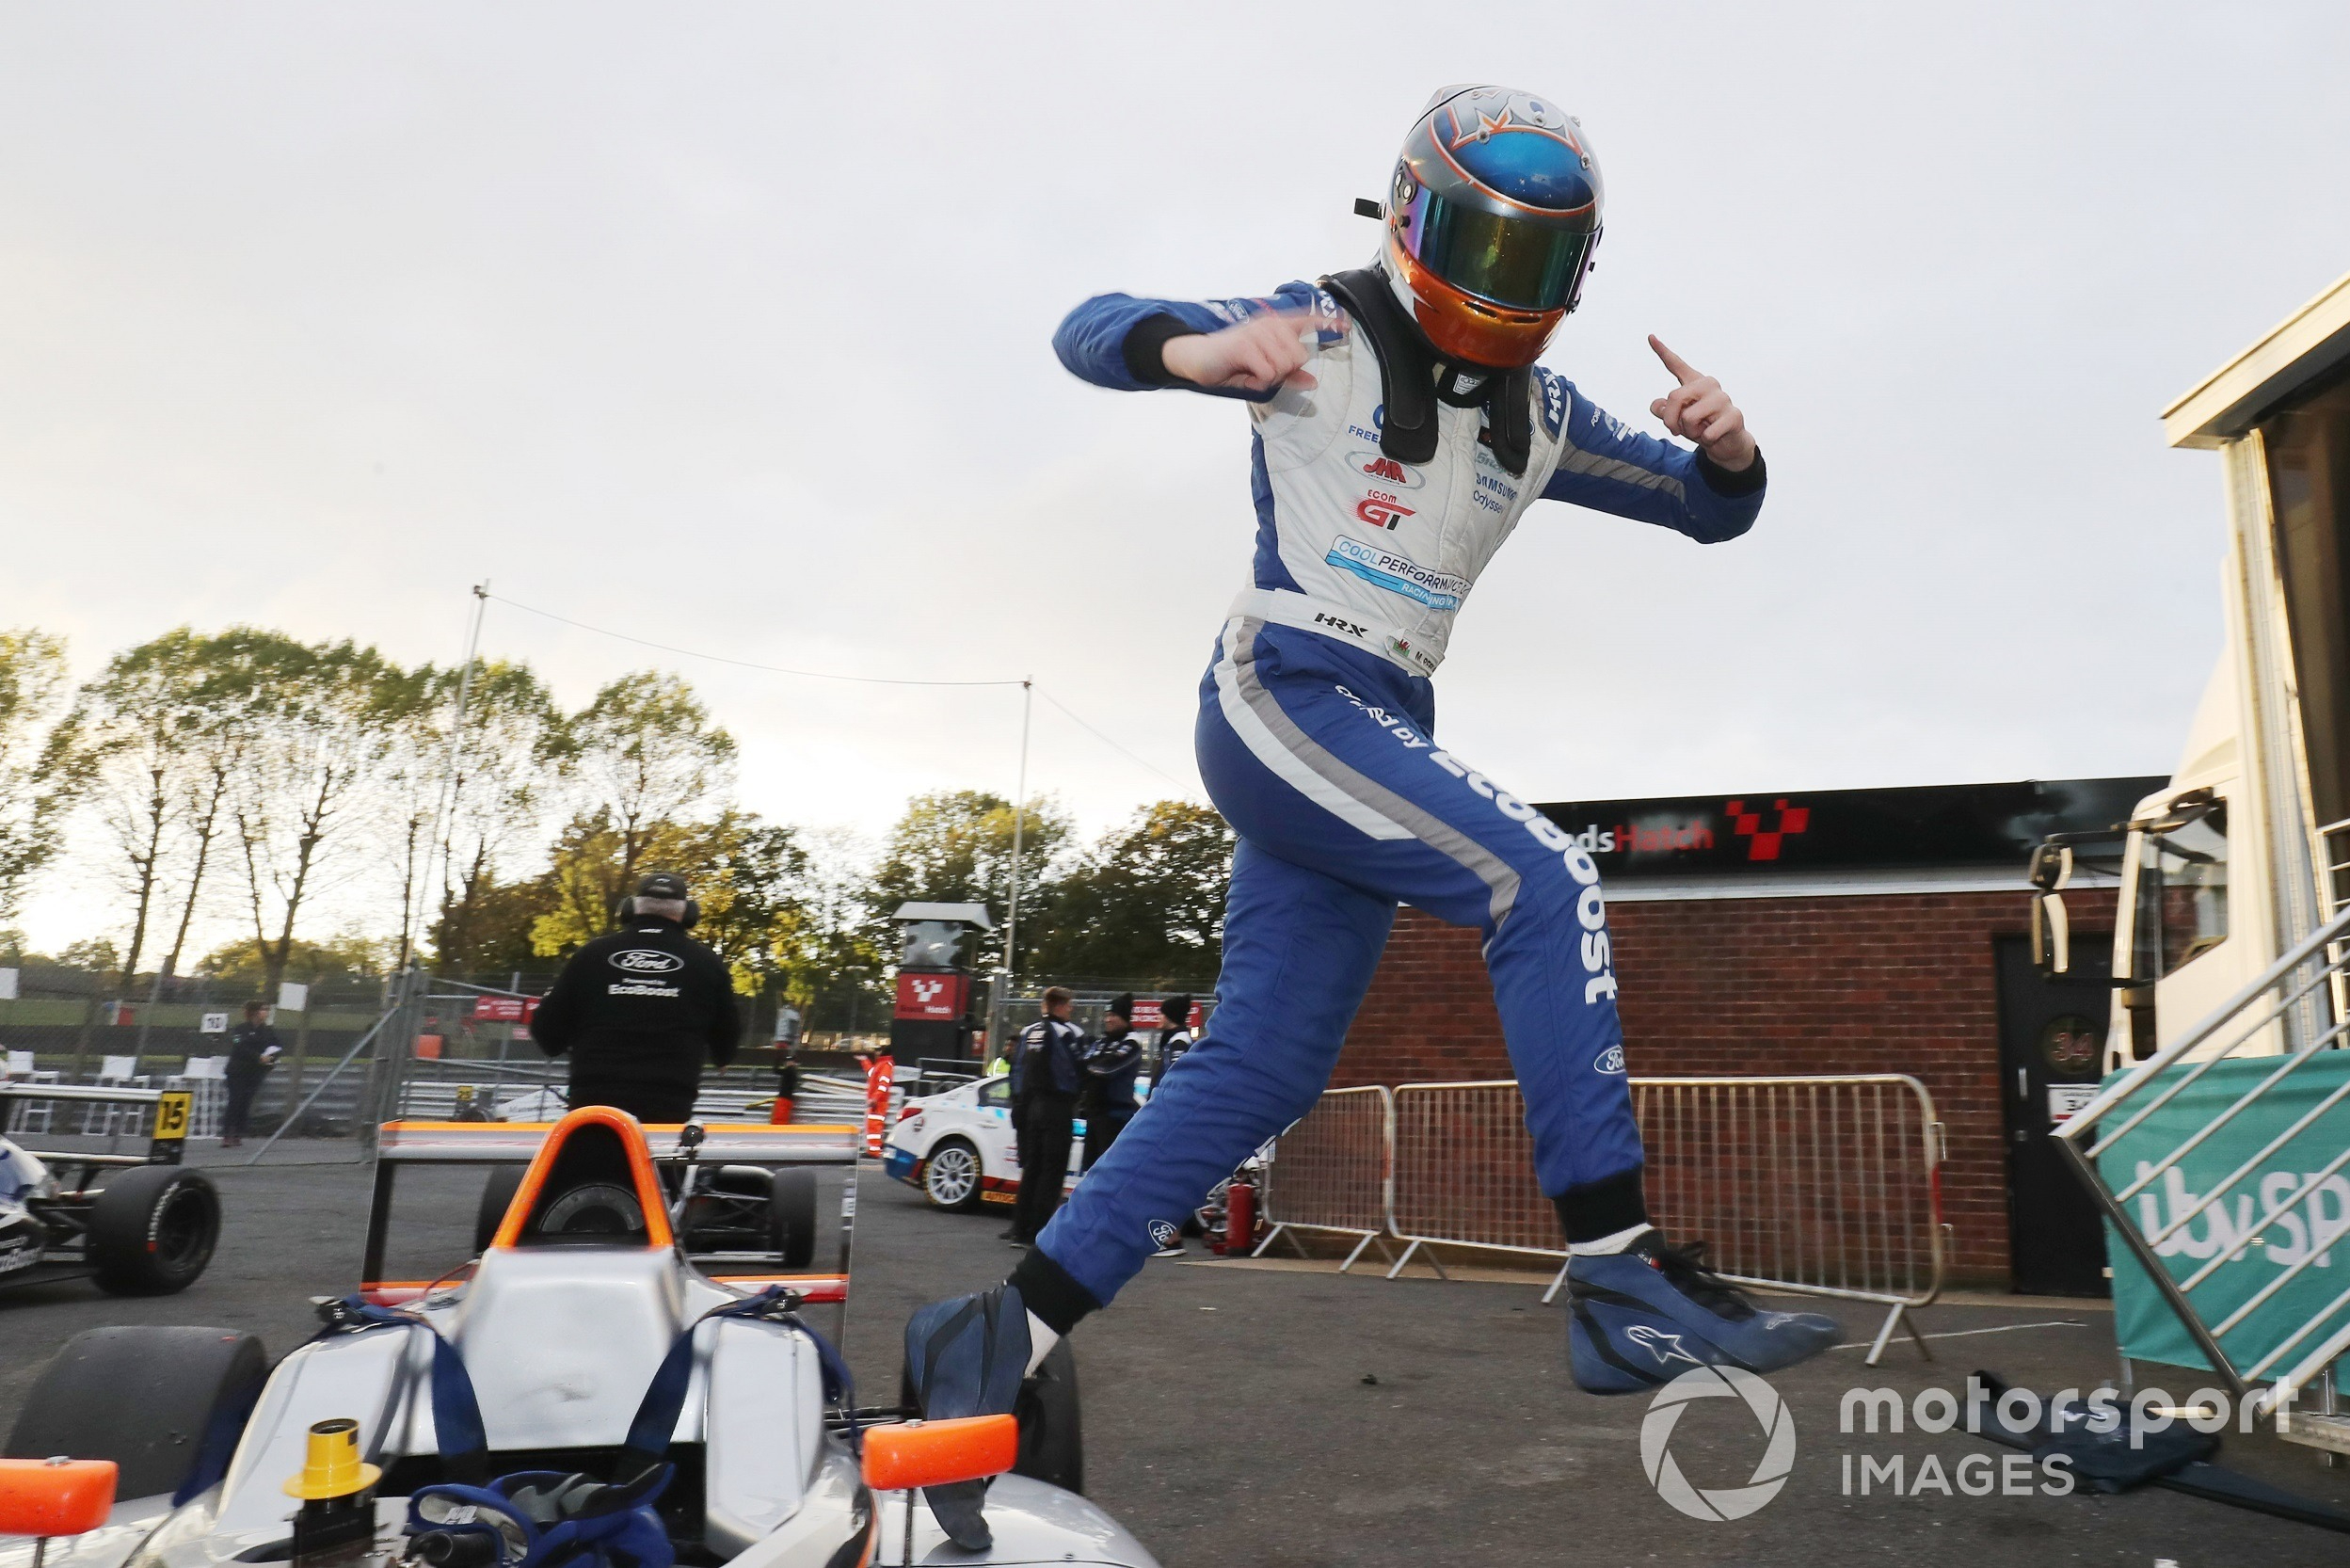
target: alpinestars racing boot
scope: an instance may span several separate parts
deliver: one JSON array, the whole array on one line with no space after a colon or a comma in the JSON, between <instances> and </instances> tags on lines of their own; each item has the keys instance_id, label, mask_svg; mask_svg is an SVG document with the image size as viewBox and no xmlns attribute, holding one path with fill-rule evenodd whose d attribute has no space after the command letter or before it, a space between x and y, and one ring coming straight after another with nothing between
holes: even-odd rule
<instances>
[{"instance_id":1,"label":"alpinestars racing boot","mask_svg":"<svg viewBox=\"0 0 2350 1568\"><path fill-rule=\"evenodd\" d=\"M1837 1343L1844 1330L1835 1320L1820 1314L1766 1311L1703 1265L1703 1242L1673 1249L1653 1228L1618 1254L1575 1256L1567 1272L1571 1299L1570 1352L1574 1380L1586 1391L1600 1394L1634 1393L1655 1387L1700 1365L1729 1364L1761 1373L1797 1364Z\"/></svg>"},{"instance_id":2,"label":"alpinestars racing boot","mask_svg":"<svg viewBox=\"0 0 2350 1568\"><path fill-rule=\"evenodd\" d=\"M905 1331L905 1372L913 1399L925 1419L1013 1414L1032 1350L1027 1309L1017 1289L1009 1284L925 1305L911 1316ZM983 1551L992 1545L992 1535L982 1514L985 1481L966 1481L925 1489L925 1496L944 1531L964 1551Z\"/></svg>"}]
</instances>

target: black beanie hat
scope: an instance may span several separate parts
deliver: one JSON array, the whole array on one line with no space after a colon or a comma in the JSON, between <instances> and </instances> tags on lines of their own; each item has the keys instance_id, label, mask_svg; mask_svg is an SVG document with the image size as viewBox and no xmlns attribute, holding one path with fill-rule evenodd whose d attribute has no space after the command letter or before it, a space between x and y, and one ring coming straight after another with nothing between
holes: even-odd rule
<instances>
[{"instance_id":1,"label":"black beanie hat","mask_svg":"<svg viewBox=\"0 0 2350 1568\"><path fill-rule=\"evenodd\" d=\"M1105 1011L1109 1014L1131 1021L1133 1011L1134 999L1132 993L1124 993L1111 1000Z\"/></svg>"},{"instance_id":2,"label":"black beanie hat","mask_svg":"<svg viewBox=\"0 0 2350 1568\"><path fill-rule=\"evenodd\" d=\"M1192 998L1188 994L1175 994L1161 1000L1162 1026L1171 1030L1188 1029L1189 1016L1192 1006Z\"/></svg>"}]
</instances>

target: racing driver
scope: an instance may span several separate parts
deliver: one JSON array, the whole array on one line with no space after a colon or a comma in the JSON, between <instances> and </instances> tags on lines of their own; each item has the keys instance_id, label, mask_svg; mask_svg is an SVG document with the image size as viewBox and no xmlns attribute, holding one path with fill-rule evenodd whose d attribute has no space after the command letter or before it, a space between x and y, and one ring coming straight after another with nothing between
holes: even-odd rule
<instances>
[{"instance_id":1,"label":"racing driver","mask_svg":"<svg viewBox=\"0 0 2350 1568\"><path fill-rule=\"evenodd\" d=\"M1114 391L1181 388L1247 404L1256 531L1250 578L1230 607L1202 684L1195 744L1204 783L1237 834L1214 1020L999 1288L924 1307L907 1327L909 1362L935 1416L1008 1410L1018 1382L1082 1316L1107 1304L1236 1163L1314 1106L1370 980L1399 901L1479 932L1544 1191L1554 1201L1571 1254L1570 1357L1576 1382L1596 1394L1645 1390L1703 1361L1768 1371L1817 1353L1840 1336L1830 1318L1762 1311L1650 1226L1616 1003L1618 986L1596 863L1562 829L1438 743L1431 680L1474 580L1536 500L1564 501L1719 543L1746 533L1762 506L1766 470L1754 439L1724 390L1652 336L1650 344L1677 383L1650 410L1687 447L1631 430L1536 360L1577 298L1602 231L1602 180L1580 124L1549 98L1496 86L1449 86L1435 94L1409 132L1383 203L1357 203L1383 223L1375 264L1256 297L1197 303L1103 295L1076 308L1054 339L1062 363L1079 377Z\"/></svg>"}]
</instances>

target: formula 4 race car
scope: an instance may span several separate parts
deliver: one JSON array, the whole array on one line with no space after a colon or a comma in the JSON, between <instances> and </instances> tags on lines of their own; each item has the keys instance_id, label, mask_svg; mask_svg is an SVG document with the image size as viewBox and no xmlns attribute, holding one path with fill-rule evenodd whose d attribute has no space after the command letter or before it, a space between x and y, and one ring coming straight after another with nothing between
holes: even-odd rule
<instances>
[{"instance_id":1,"label":"formula 4 race car","mask_svg":"<svg viewBox=\"0 0 2350 1568\"><path fill-rule=\"evenodd\" d=\"M97 1328L70 1341L30 1393L0 1466L0 1534L46 1535L46 1568L202 1568L289 1560L297 1568L852 1568L912 1561L1152 1566L1150 1554L1074 1489L1082 1477L1074 1365L1060 1345L1023 1391L1020 1416L912 1422L902 1408L858 1409L840 1355L802 1309L846 1303L859 1127L711 1124L646 1128L622 1112L585 1106L553 1125L387 1123L360 1289L320 1304L322 1331L265 1373L258 1341L229 1329ZM843 1176L839 1272L800 1273L741 1254L693 1251L691 1217L722 1170L821 1174L829 1166ZM433 1281L383 1278L395 1176L423 1168L525 1162L487 1248ZM994 1544L972 1554L950 1546L918 1489L992 1477L983 1511ZM35 1544L0 1544L0 1568L31 1568ZM418 1176L449 1208L451 1171ZM104 1505L91 1497L106 1474L85 1459L120 1466ZM755 1225L725 1213L719 1228L737 1242ZM441 1212L438 1235L464 1234Z\"/></svg>"},{"instance_id":2,"label":"formula 4 race car","mask_svg":"<svg viewBox=\"0 0 2350 1568\"><path fill-rule=\"evenodd\" d=\"M33 1151L0 1136L0 1288L91 1277L103 1290L119 1295L167 1294L184 1289L203 1272L214 1253L221 1224L218 1193L208 1176L180 1164L187 1128L187 1094L42 1085L38 1098L65 1102L154 1104L156 1126L146 1155ZM0 1112L14 1098L34 1097L12 1086L0 1093Z\"/></svg>"}]
</instances>

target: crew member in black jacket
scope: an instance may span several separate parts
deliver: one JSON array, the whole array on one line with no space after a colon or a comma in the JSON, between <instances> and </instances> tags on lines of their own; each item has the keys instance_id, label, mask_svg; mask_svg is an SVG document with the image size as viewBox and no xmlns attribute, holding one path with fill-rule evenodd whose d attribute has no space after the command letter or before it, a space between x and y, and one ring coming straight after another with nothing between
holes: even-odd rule
<instances>
[{"instance_id":1,"label":"crew member in black jacket","mask_svg":"<svg viewBox=\"0 0 2350 1568\"><path fill-rule=\"evenodd\" d=\"M1077 1098L1082 1080L1083 1031L1068 1018L1075 999L1068 990L1058 986L1047 988L1042 999L1044 1016L1023 1031L1015 1048L1009 1088L1014 1103L1021 1175L1013 1224L1007 1238L1018 1246L1029 1246L1059 1207L1067 1172Z\"/></svg>"},{"instance_id":2,"label":"crew member in black jacket","mask_svg":"<svg viewBox=\"0 0 2350 1568\"><path fill-rule=\"evenodd\" d=\"M685 934L699 913L681 876L659 872L646 877L619 908L620 930L589 942L571 958L532 1019L532 1036L549 1056L570 1055L569 1104L616 1106L647 1123L679 1124L690 1118L705 1060L722 1066L734 1059L741 1033L741 1014L728 971L711 949Z\"/></svg>"},{"instance_id":3,"label":"crew member in black jacket","mask_svg":"<svg viewBox=\"0 0 2350 1568\"><path fill-rule=\"evenodd\" d=\"M1085 1122L1084 1170L1091 1171L1105 1155L1138 1110L1136 1080L1143 1058L1142 1042L1130 1030L1133 998L1129 992L1111 1000L1104 1018L1101 1037L1086 1048L1081 1058L1086 1080L1079 1106Z\"/></svg>"}]
</instances>

